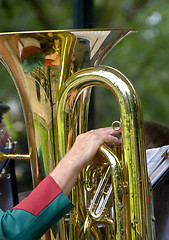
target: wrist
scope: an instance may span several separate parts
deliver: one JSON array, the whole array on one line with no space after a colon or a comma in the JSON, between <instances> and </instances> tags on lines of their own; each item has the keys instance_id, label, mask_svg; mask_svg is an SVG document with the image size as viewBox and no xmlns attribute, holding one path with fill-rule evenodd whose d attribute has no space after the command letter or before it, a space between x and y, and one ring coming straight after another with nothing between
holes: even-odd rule
<instances>
[{"instance_id":1,"label":"wrist","mask_svg":"<svg viewBox=\"0 0 169 240\"><path fill-rule=\"evenodd\" d=\"M57 165L55 169L52 171L50 175L60 187L66 196L68 196L72 188L75 183L78 176L82 168L82 166L78 163L80 162L79 159L74 156L74 152L69 151L62 159Z\"/></svg>"}]
</instances>

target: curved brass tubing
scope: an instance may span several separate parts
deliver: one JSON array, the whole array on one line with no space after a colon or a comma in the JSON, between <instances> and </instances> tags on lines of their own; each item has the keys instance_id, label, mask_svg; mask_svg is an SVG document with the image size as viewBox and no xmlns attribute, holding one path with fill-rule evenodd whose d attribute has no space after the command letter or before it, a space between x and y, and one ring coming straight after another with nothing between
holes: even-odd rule
<instances>
[{"instance_id":1,"label":"curved brass tubing","mask_svg":"<svg viewBox=\"0 0 169 240\"><path fill-rule=\"evenodd\" d=\"M91 165L82 171L70 195L75 207L69 214L47 232L41 239L46 240L72 240L87 239L101 240L104 234L107 240L111 240L113 235L115 239L134 240L153 240L152 230L151 211L147 170L146 165L141 106L137 92L129 80L121 73L115 69L99 65L110 50L126 36L135 31L131 29L94 29L90 30L70 30L4 33L0 33L0 60L9 72L17 88L23 108L26 124L33 181L34 187L49 174L64 155L71 147L79 133L87 131L88 113L91 90L93 86L104 86L114 93L118 101L121 115L120 122L122 131L123 159L117 160L115 156L111 158L117 168L115 171L108 159L95 165ZM99 214L95 212L89 216L88 209L103 176L108 179L103 181L103 194L106 200L103 210ZM0 159L29 159L29 155L7 155L1 154ZM122 189L123 195L122 200L123 208L117 199L113 200L113 192L118 195ZM89 221L91 236L84 231L88 219ZM101 192L97 198L95 203L100 204ZM123 183L118 190L118 185L121 181L122 175ZM112 215L112 206L116 214ZM108 165L112 169L109 174ZM120 174L115 174L118 168ZM104 175L107 169L108 176ZM106 147L105 154L109 152ZM98 208L94 206L92 211ZM120 229L123 221L124 226ZM110 179L112 178L112 186Z\"/></svg>"},{"instance_id":2,"label":"curved brass tubing","mask_svg":"<svg viewBox=\"0 0 169 240\"><path fill-rule=\"evenodd\" d=\"M95 86L102 86L111 90L115 95L119 103L121 115L122 138L124 153L124 159L122 164L123 170L124 186L127 186L128 190L128 198L129 202L128 206L124 208L124 219L126 228L125 229L124 237L118 238L116 239L126 239L130 240L139 239L146 239L148 240L153 239L152 226L151 211L149 189L147 170L145 154L142 120L142 113L140 103L136 90L131 83L125 76L115 69L104 66L99 66L97 67L93 67L81 70L68 79L59 96L58 101L57 116L58 126L65 126L58 129L58 138L61 143L61 147L59 152L62 159L67 150L63 142L65 138L68 143L70 136L66 137L66 133L72 131L73 133L72 139L75 139L76 135L84 131L84 122L76 116L76 106L78 99L84 91L87 88ZM69 105L72 92L73 94L73 104ZM85 111L81 105L81 115L83 115ZM73 119L77 119L76 125ZM69 118L69 124L67 121Z\"/></svg>"}]
</instances>

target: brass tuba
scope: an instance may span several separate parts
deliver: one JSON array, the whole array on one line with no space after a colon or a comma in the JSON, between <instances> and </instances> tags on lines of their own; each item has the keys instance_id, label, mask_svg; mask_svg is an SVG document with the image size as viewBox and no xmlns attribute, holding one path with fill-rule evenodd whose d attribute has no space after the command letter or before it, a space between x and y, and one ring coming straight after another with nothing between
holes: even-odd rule
<instances>
[{"instance_id":1,"label":"brass tuba","mask_svg":"<svg viewBox=\"0 0 169 240\"><path fill-rule=\"evenodd\" d=\"M121 73L115 69L99 65L108 52L122 39L134 30L109 29L111 30L76 30L54 31L24 32L0 34L0 59L13 78L21 100L27 126L27 131L34 187L53 170L57 163L71 147L77 135L87 130L88 110L92 86L104 86L114 93L119 103L121 115L120 123L122 130L122 146L117 148L107 145L101 146L99 152L101 158L97 164L93 163L81 172L76 183L71 192L70 198L76 207L43 236L42 240L50 240L107 239L126 240L145 239L149 240L153 239L153 232L151 210L151 199L149 193L149 183L147 173L142 124L142 115L140 103L137 92L129 80Z\"/></svg>"}]
</instances>

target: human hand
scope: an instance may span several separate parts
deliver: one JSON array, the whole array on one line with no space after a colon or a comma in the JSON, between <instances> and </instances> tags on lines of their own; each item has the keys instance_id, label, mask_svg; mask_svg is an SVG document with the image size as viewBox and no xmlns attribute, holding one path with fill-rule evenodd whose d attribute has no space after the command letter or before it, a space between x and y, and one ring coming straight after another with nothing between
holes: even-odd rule
<instances>
[{"instance_id":1,"label":"human hand","mask_svg":"<svg viewBox=\"0 0 169 240\"><path fill-rule=\"evenodd\" d=\"M78 176L83 167L87 166L90 162L91 163L96 154L98 149L102 144L107 143L119 144L122 142L115 136L121 133L121 131L120 130L116 131L111 127L107 127L89 131L81 134L77 137L75 142L71 149L68 152L57 165L50 175L56 182L60 187L64 193L68 196Z\"/></svg>"},{"instance_id":2,"label":"human hand","mask_svg":"<svg viewBox=\"0 0 169 240\"><path fill-rule=\"evenodd\" d=\"M115 136L121 133L121 130L116 131L111 127L107 127L105 128L101 128L94 130L89 131L85 133L83 133L78 136L77 137L75 142L73 146L69 152L70 155L71 153L75 162L76 160L79 167L80 168L82 168L86 166L92 161L96 154L100 145L104 144L105 143L112 143L116 145L117 145L121 144L121 140Z\"/></svg>"}]
</instances>

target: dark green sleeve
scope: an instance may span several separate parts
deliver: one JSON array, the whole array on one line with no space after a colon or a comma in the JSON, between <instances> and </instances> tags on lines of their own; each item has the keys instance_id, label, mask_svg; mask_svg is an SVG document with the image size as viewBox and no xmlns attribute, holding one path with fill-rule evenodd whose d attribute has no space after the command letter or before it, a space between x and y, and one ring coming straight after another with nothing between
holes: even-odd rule
<instances>
[{"instance_id":1,"label":"dark green sleeve","mask_svg":"<svg viewBox=\"0 0 169 240\"><path fill-rule=\"evenodd\" d=\"M49 175L34 189L30 195L19 204L10 211L4 212L0 209L0 237L6 240L34 240L38 239L52 226L57 222L69 211L73 208L71 201L67 198L59 187Z\"/></svg>"}]
</instances>

